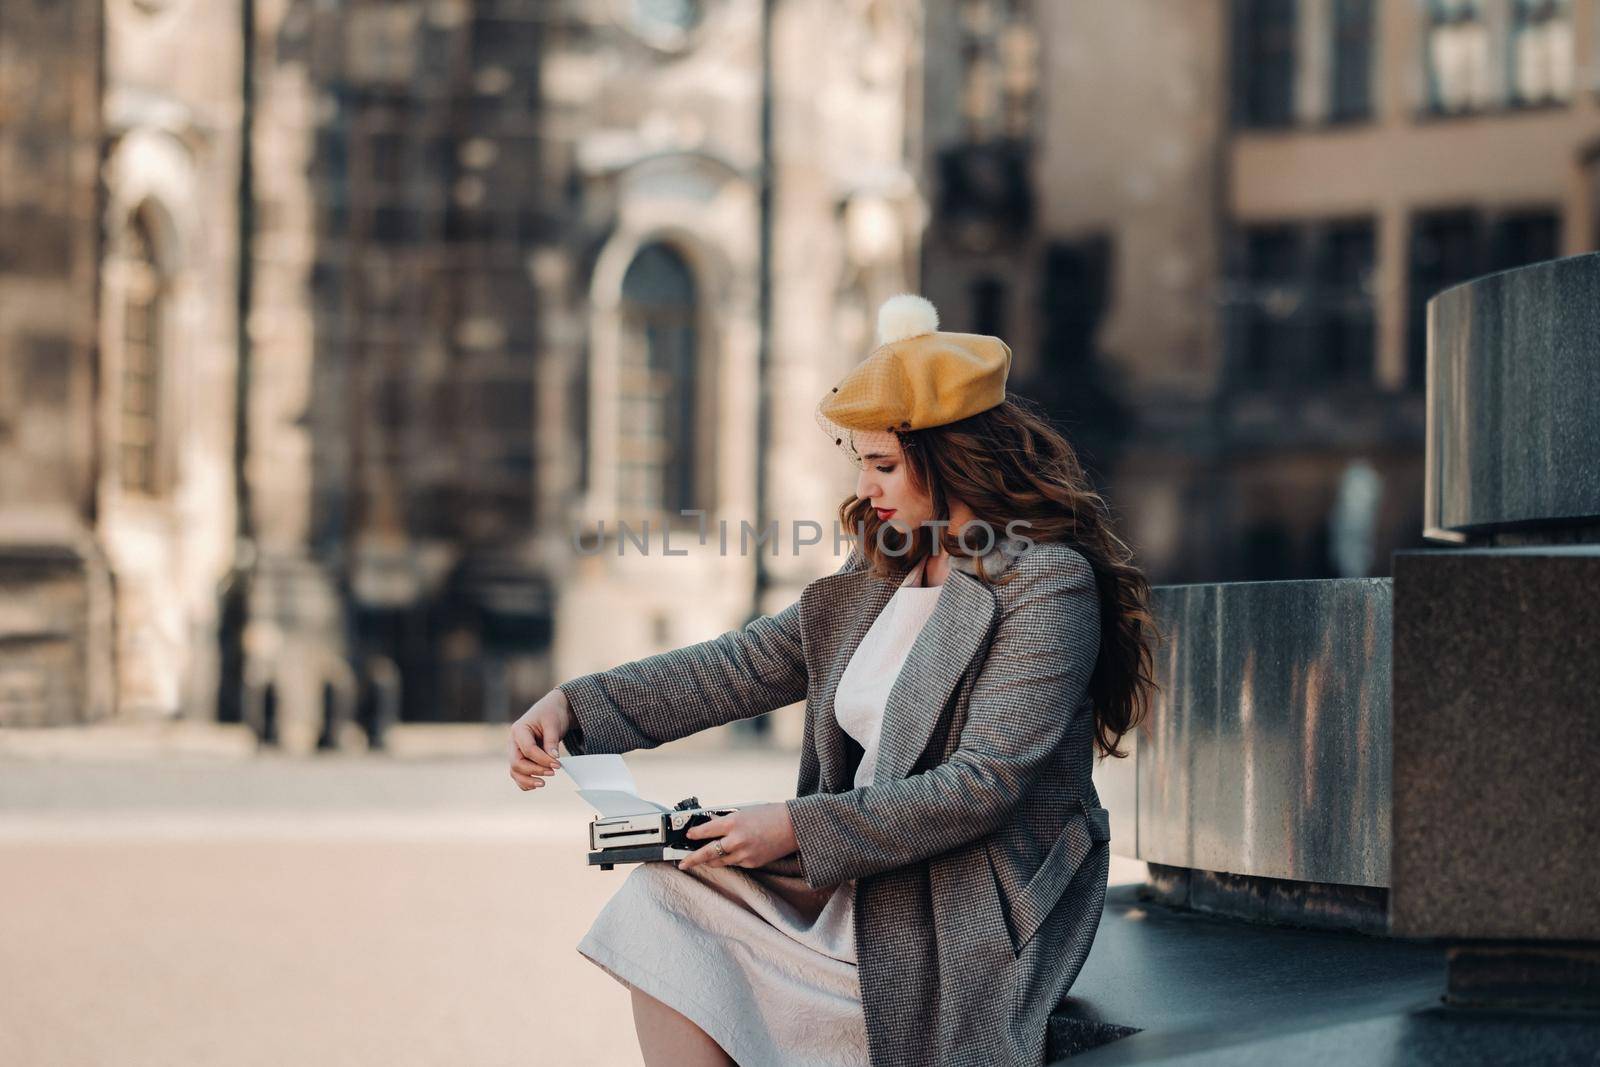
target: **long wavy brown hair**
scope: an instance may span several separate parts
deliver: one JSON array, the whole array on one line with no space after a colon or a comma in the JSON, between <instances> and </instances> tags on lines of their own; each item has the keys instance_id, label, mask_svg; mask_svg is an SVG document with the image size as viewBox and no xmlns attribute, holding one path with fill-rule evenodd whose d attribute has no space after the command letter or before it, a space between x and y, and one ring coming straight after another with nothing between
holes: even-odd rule
<instances>
[{"instance_id":1,"label":"long wavy brown hair","mask_svg":"<svg viewBox=\"0 0 1600 1067\"><path fill-rule=\"evenodd\" d=\"M1086 557L1093 567L1100 601L1101 641L1088 688L1096 716L1095 745L1103 755L1121 758L1129 754L1118 747L1121 738L1146 718L1155 683L1152 643L1162 639L1149 606L1149 585L1127 545L1114 533L1107 503L1092 487L1072 446L1032 402L1013 395L991 409L949 424L918 430L897 431L912 485L931 498L934 520L950 520L949 500L960 500L999 537L1018 519L1016 530L1031 541L1065 542ZM945 553L969 557L988 548L988 539L969 533L970 551L956 528L923 526L911 531L879 519L870 500L849 495L840 506L841 527L854 533L872 571L879 576L903 575L933 551L935 537ZM981 573L979 578L991 584L1005 584L1015 577L1015 569L993 576Z\"/></svg>"}]
</instances>

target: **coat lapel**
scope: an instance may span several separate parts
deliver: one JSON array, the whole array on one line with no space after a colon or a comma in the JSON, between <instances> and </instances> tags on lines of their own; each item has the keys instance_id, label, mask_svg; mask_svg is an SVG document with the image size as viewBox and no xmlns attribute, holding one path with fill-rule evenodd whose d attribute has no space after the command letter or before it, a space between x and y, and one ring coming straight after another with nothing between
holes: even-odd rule
<instances>
[{"instance_id":1,"label":"coat lapel","mask_svg":"<svg viewBox=\"0 0 1600 1067\"><path fill-rule=\"evenodd\" d=\"M875 783L904 777L924 750L956 685L984 643L994 616L995 600L991 588L978 576L972 560L954 559L932 614L914 643L888 697L874 776ZM850 741L838 725L834 710L834 695L848 661L893 595L909 569L901 569L882 579L865 570L825 576L807 587L808 603L803 608L816 678L820 681L814 739L819 763L820 791L840 793L852 787L855 769L847 757ZM1002 538L982 562L990 575L1004 569L1023 548L1015 539Z\"/></svg>"}]
</instances>

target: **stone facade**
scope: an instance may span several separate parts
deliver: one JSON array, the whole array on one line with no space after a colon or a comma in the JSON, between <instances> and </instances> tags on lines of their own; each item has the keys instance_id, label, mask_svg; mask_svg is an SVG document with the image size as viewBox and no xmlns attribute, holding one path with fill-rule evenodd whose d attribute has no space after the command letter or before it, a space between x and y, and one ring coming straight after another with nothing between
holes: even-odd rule
<instances>
[{"instance_id":1,"label":"stone facade","mask_svg":"<svg viewBox=\"0 0 1600 1067\"><path fill-rule=\"evenodd\" d=\"M169 3L118 2L105 4L104 155L97 417L101 432L97 485L96 533L109 561L115 589L115 678L117 716L126 720L210 713L218 685L217 589L233 561L236 520L232 462L236 379L240 48L238 3Z\"/></svg>"},{"instance_id":2,"label":"stone facade","mask_svg":"<svg viewBox=\"0 0 1600 1067\"><path fill-rule=\"evenodd\" d=\"M533 280L537 250L550 241L555 190L542 176L540 69L544 4L433 2L331 5L292 0L260 0L254 5L253 242L250 251L249 536L256 550L235 575L240 619L239 714L295 747L338 739L358 720L375 732L394 719L492 721L529 704L552 683L548 651L552 595L538 534L549 501L541 497L541 450L559 439L563 383L541 355L543 320Z\"/></svg>"},{"instance_id":3,"label":"stone facade","mask_svg":"<svg viewBox=\"0 0 1600 1067\"><path fill-rule=\"evenodd\" d=\"M100 299L99 227L102 198L98 176L102 147L102 12L94 5L18 0L0 7L0 726L82 722L105 718L114 710L110 575L104 547L97 541L96 454L98 449L96 339Z\"/></svg>"},{"instance_id":4,"label":"stone facade","mask_svg":"<svg viewBox=\"0 0 1600 1067\"><path fill-rule=\"evenodd\" d=\"M35 615L8 614L10 631L38 633L5 664L14 698L3 721L72 722L86 714L241 719L292 751L377 737L389 721L504 721L569 674L708 636L789 602L804 582L836 565L830 529L794 552L795 523L835 511L855 475L811 423L811 403L868 348L876 303L911 286L923 208L911 165L919 5L881 0L822 0L770 5L722 0L664 8L536 0L405 0L397 2L110 0L78 23L43 4L7 16L36 51L61 68L38 80L74 84L73 112L45 113L12 143L41 143L79 168L75 185L53 171L24 186L19 154L4 160L8 205L60 239L52 262L5 261L7 372L62 375L7 391L60 404L5 412L36 427L0 453L17 490L4 578ZM576 531L651 520L658 547L663 516L675 518L679 563L580 551ZM18 318L48 272L57 331L48 338ZM738 536L778 526L781 550L758 563ZM38 689L50 677L83 679L101 695ZM60 211L38 222L46 185L60 195Z\"/></svg>"},{"instance_id":5,"label":"stone facade","mask_svg":"<svg viewBox=\"0 0 1600 1067\"><path fill-rule=\"evenodd\" d=\"M912 285L923 206L908 148L917 134L908 96L916 75L921 5L877 0L812 0L774 5L764 53L762 4L719 1L683 6L684 24L676 27L624 12L625 5L569 4L545 54L547 146L569 171L576 198L562 248L588 250L589 260L548 252L540 305L550 309L549 358L589 379L580 463L554 464L552 480L567 476L576 527L606 534L574 558L558 614L556 660L563 677L706 638L791 603L805 582L837 566L831 523L841 501L853 493L855 471L818 431L811 415L815 400L869 349L877 303ZM670 410L672 445L641 431L641 412L653 394ZM674 559L652 559L617 530L619 521L639 536L648 525L651 557L670 547ZM763 142L763 72L770 81L771 128ZM779 541L757 548L756 536L775 523ZM778 730L798 736L800 720L778 715Z\"/></svg>"}]
</instances>

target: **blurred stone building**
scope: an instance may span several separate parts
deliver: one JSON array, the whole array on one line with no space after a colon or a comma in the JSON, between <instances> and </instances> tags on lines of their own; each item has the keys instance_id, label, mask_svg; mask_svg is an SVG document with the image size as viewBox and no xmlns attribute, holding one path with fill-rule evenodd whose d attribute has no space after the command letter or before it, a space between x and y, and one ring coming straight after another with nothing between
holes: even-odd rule
<instances>
[{"instance_id":1,"label":"blurred stone building","mask_svg":"<svg viewBox=\"0 0 1600 1067\"><path fill-rule=\"evenodd\" d=\"M808 530L797 554L794 523L831 515L855 475L813 426L809 402L866 350L876 303L910 285L924 209L913 170L920 6L903 0L392 0L109 0L63 4L23 0L0 11L6 122L0 122L0 485L0 723L55 724L114 716L242 719L295 751L345 741L397 721L504 721L570 674L712 635L787 602L834 558L832 539ZM662 525L673 526L672 560L619 537L620 521L661 555ZM740 552L740 537L774 525L781 542Z\"/></svg>"},{"instance_id":2,"label":"blurred stone building","mask_svg":"<svg viewBox=\"0 0 1600 1067\"><path fill-rule=\"evenodd\" d=\"M543 4L482 2L319 3L308 0L253 0L245 9L250 65L245 75L251 130L246 327L240 351L247 369L244 552L226 588L224 717L242 717L296 748L332 740L345 723L359 721L375 733L396 721L494 720L534 698L548 677L554 595L540 537L557 490L542 480L541 459L566 445L564 369L540 358L545 320L533 274L539 250L553 241L562 189L546 177L541 132Z\"/></svg>"},{"instance_id":3,"label":"blurred stone building","mask_svg":"<svg viewBox=\"0 0 1600 1067\"><path fill-rule=\"evenodd\" d=\"M93 532L98 506L100 430L97 420L100 263L101 157L102 13L97 7L36 1L0 5L0 725L79 721L107 716L114 706L111 581L105 549Z\"/></svg>"},{"instance_id":4,"label":"blurred stone building","mask_svg":"<svg viewBox=\"0 0 1600 1067\"><path fill-rule=\"evenodd\" d=\"M919 133L909 101L916 86L920 4L877 0L693 3L635 3L621 19L602 4L572 5L545 53L547 145L562 158L573 211L562 246L582 256L552 255L542 299L554 320L550 356L586 378L584 436L553 473L579 507L574 519L596 539L571 565L556 632L561 671L587 671L705 638L792 603L805 582L837 566L831 524L857 473L816 429L812 405L869 348L877 303L910 285L924 209L909 150ZM617 532L618 521L649 535L649 555ZM758 547L757 536L775 524L778 538Z\"/></svg>"},{"instance_id":5,"label":"blurred stone building","mask_svg":"<svg viewBox=\"0 0 1600 1067\"><path fill-rule=\"evenodd\" d=\"M1045 403L1084 450L1152 576L1167 581L1386 574L1392 550L1421 543L1424 302L1442 288L1478 274L1596 247L1596 5L1588 0L1209 0L1187 3L1053 4L1026 0L971 0L929 8L926 170L934 213L924 248L927 289L963 328L1001 331L1018 341L1017 389Z\"/></svg>"},{"instance_id":6,"label":"blurred stone building","mask_svg":"<svg viewBox=\"0 0 1600 1067\"><path fill-rule=\"evenodd\" d=\"M1202 460L1211 438L1209 406L1221 386L1214 299L1222 234L1218 156L1227 130L1223 108L1224 64L1221 0L1184 3L1057 4L1024 0L963 0L929 13L926 159L933 213L924 247L926 288L954 327L1003 334L1016 350L1011 389L1044 405L1075 446L1121 520L1121 533L1136 547L1152 577L1212 576L1207 523L1218 507L1204 497L1218 485Z\"/></svg>"},{"instance_id":7,"label":"blurred stone building","mask_svg":"<svg viewBox=\"0 0 1600 1067\"><path fill-rule=\"evenodd\" d=\"M155 0L104 5L22 1L0 13L0 425L0 724L41 724L156 715L216 705L218 585L233 559L232 447L236 328L234 278L238 190L238 23L224 5L199 5L182 24L163 17Z\"/></svg>"}]
</instances>

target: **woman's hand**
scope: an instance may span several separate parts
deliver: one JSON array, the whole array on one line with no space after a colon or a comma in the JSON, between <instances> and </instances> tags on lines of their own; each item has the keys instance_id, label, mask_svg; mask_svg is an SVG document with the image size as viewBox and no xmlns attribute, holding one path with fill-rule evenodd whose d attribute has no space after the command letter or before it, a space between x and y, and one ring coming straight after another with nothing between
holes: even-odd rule
<instances>
[{"instance_id":1,"label":"woman's hand","mask_svg":"<svg viewBox=\"0 0 1600 1067\"><path fill-rule=\"evenodd\" d=\"M561 739L572 726L572 715L565 695L558 687L536 702L512 725L508 739L511 778L524 791L545 786L544 778L553 775L560 765L557 755Z\"/></svg>"},{"instance_id":2,"label":"woman's hand","mask_svg":"<svg viewBox=\"0 0 1600 1067\"><path fill-rule=\"evenodd\" d=\"M718 839L726 853L719 854L714 844L707 844L679 862L680 870L700 865L758 867L796 851L798 845L787 807L784 803L768 803L740 809L728 815L715 817L686 831L685 836L691 839Z\"/></svg>"}]
</instances>

